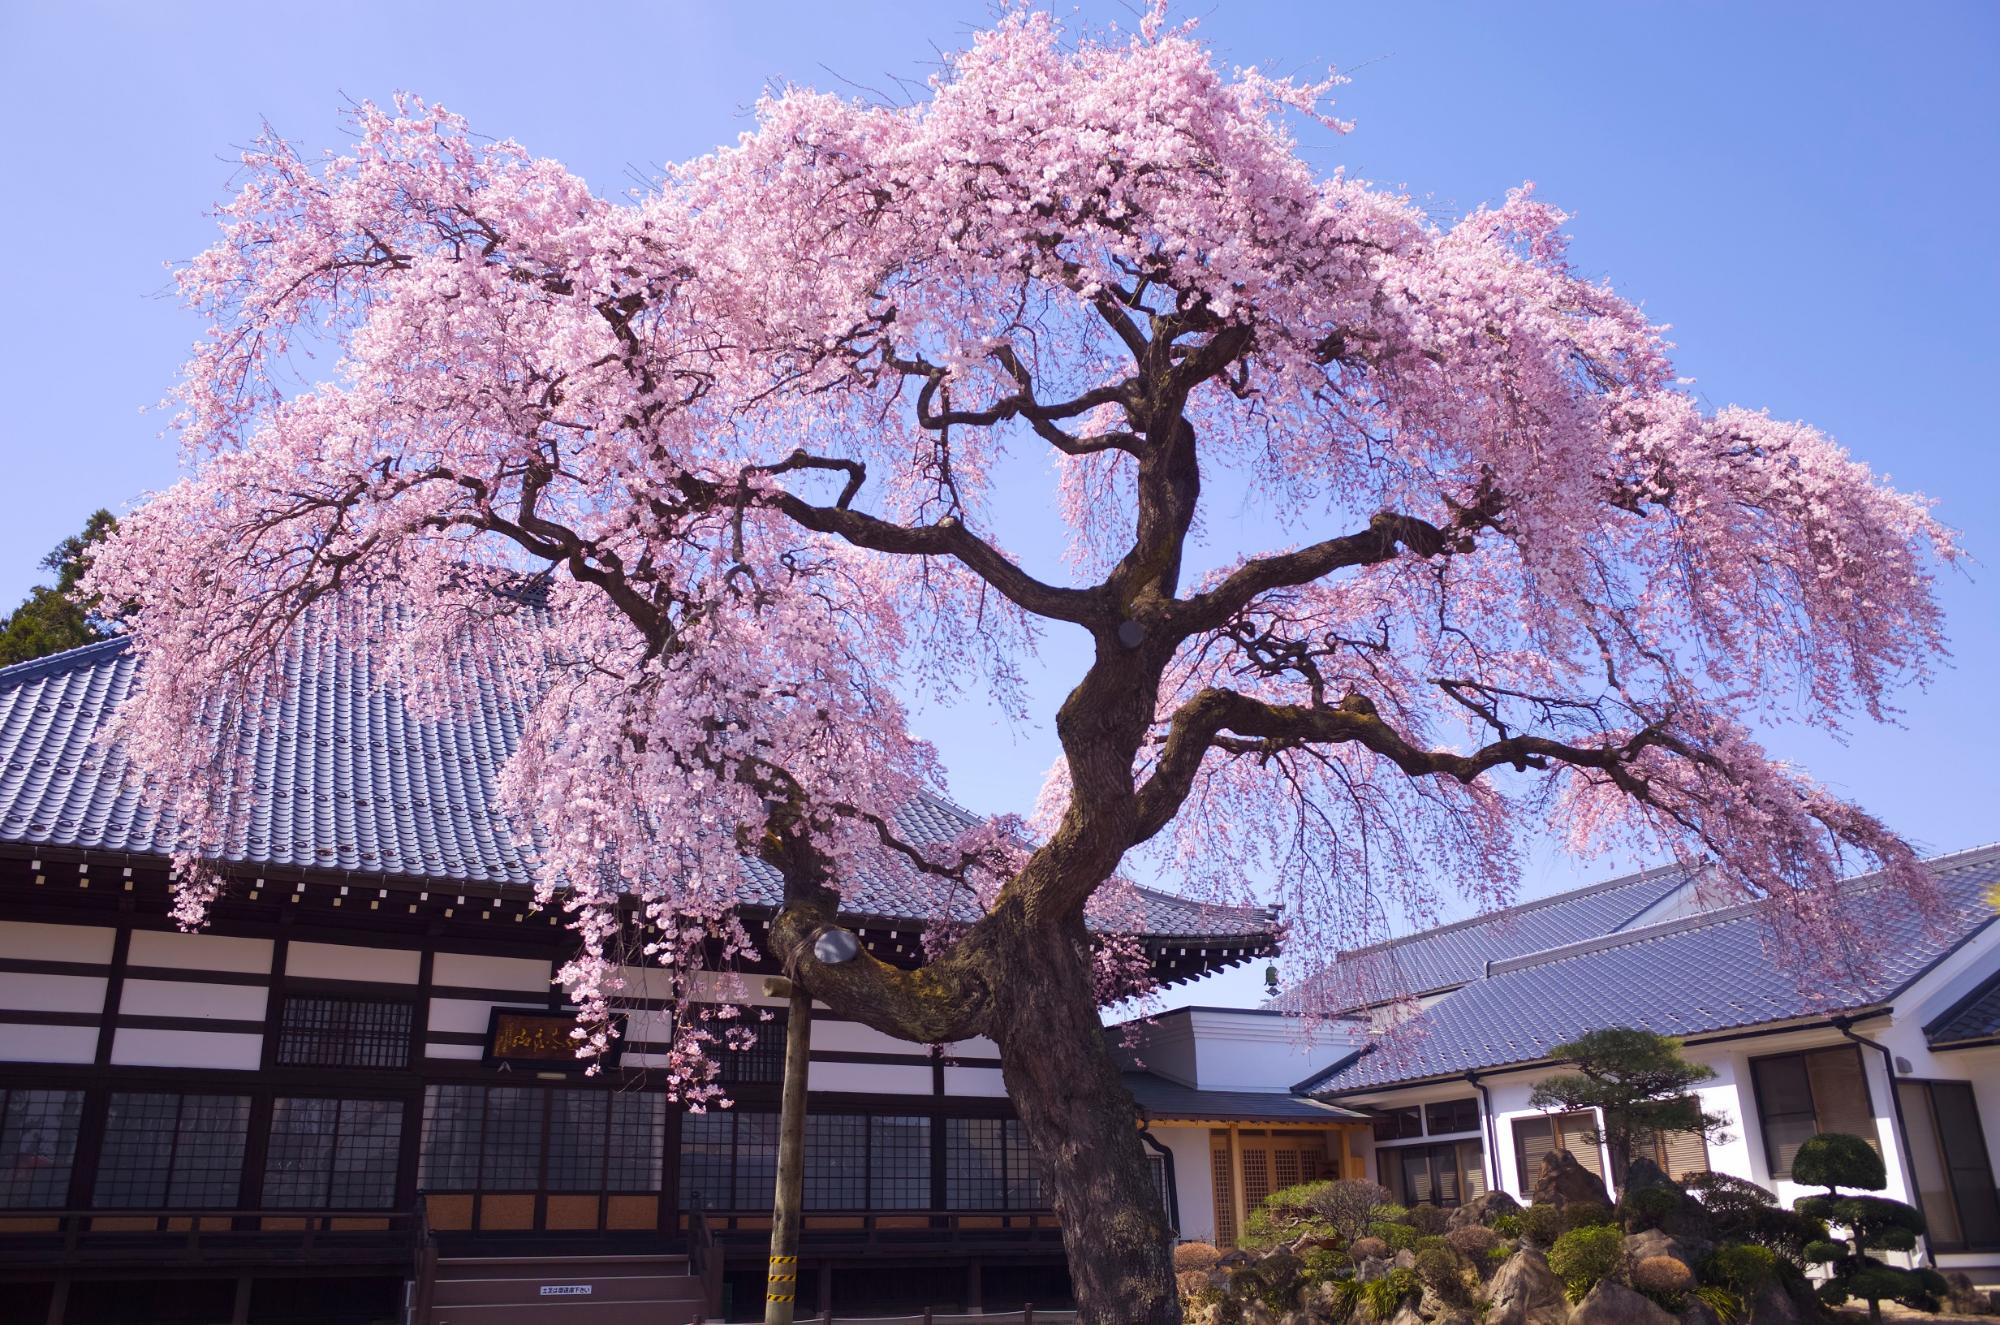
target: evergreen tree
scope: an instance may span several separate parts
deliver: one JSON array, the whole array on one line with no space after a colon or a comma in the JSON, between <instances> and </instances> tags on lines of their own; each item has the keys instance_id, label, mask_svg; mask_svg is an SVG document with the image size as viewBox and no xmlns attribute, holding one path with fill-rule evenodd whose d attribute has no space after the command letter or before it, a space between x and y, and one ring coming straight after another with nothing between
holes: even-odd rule
<instances>
[{"instance_id":1,"label":"evergreen tree","mask_svg":"<svg viewBox=\"0 0 2000 1325\"><path fill-rule=\"evenodd\" d=\"M1826 1187L1827 1195L1802 1198L1795 1207L1799 1213L1838 1226L1848 1236L1817 1241L1805 1248L1808 1260L1827 1264L1831 1275L1819 1292L1834 1307L1851 1298L1866 1300L1873 1321L1881 1320L1880 1300L1892 1300L1921 1311L1936 1312L1948 1285L1933 1269L1892 1267L1867 1253L1871 1251L1911 1251L1926 1227L1922 1213L1911 1205L1881 1197L1839 1194L1842 1187L1874 1192L1887 1185L1882 1156L1862 1138L1842 1133L1823 1133L1803 1142L1793 1162L1793 1179L1803 1184Z\"/></svg>"},{"instance_id":2,"label":"evergreen tree","mask_svg":"<svg viewBox=\"0 0 2000 1325\"><path fill-rule=\"evenodd\" d=\"M1577 1070L1549 1077L1536 1086L1529 1100L1534 1107L1552 1111L1601 1110L1602 1124L1584 1134L1589 1141L1606 1145L1621 1188L1637 1147L1664 1132L1695 1132L1716 1140L1725 1121L1721 1115L1704 1113L1691 1090L1715 1074L1708 1067L1685 1060L1676 1039L1640 1029L1607 1027L1550 1049L1550 1056L1570 1061Z\"/></svg>"},{"instance_id":3,"label":"evergreen tree","mask_svg":"<svg viewBox=\"0 0 2000 1325\"><path fill-rule=\"evenodd\" d=\"M80 602L73 594L89 563L89 550L117 525L109 511L100 508L89 517L81 531L62 540L39 564L57 577L54 585L35 585L21 605L0 619L0 666L22 662L90 643L111 634L111 621L100 614L94 604Z\"/></svg>"}]
</instances>

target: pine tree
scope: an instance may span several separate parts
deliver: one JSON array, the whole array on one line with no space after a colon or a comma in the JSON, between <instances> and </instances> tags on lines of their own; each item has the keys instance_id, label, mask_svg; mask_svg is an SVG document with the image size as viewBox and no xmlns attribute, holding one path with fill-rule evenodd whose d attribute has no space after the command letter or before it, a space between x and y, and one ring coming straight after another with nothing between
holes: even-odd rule
<instances>
[{"instance_id":1,"label":"pine tree","mask_svg":"<svg viewBox=\"0 0 2000 1325\"><path fill-rule=\"evenodd\" d=\"M81 531L62 540L39 564L56 575L55 585L35 585L21 605L0 619L0 666L10 665L91 643L110 633L110 621L98 613L94 605L77 601L73 594L89 564L89 550L116 526L116 520L107 510L99 509L89 517Z\"/></svg>"}]
</instances>

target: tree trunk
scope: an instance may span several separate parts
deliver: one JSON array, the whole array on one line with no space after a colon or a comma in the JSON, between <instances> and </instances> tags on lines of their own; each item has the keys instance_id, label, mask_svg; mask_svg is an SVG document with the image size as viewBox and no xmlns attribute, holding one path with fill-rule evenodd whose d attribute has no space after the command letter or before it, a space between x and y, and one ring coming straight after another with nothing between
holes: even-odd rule
<instances>
[{"instance_id":1,"label":"tree trunk","mask_svg":"<svg viewBox=\"0 0 2000 1325\"><path fill-rule=\"evenodd\" d=\"M1093 997L1087 951L1080 951L1081 925L1074 932L1038 935L1033 974L1000 982L992 1021L1008 1093L1039 1159L1044 1182L1060 1222L1079 1312L1085 1325L1179 1325L1181 1314L1172 1268L1169 1225L1138 1133L1135 1108L1112 1057Z\"/></svg>"}]
</instances>

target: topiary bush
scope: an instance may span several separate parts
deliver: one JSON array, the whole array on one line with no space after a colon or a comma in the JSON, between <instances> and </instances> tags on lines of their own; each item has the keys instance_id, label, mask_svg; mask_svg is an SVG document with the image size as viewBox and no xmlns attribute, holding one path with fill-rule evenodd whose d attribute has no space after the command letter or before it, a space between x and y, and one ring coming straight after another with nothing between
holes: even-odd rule
<instances>
[{"instance_id":1,"label":"topiary bush","mask_svg":"<svg viewBox=\"0 0 2000 1325\"><path fill-rule=\"evenodd\" d=\"M1685 1185L1705 1208L1715 1240L1726 1242L1753 1242L1783 1256L1789 1264L1802 1267L1810 1262L1804 1252L1809 1245L1828 1237L1824 1222L1781 1207L1772 1193L1756 1183L1726 1174L1710 1172L1690 1175Z\"/></svg>"},{"instance_id":2,"label":"topiary bush","mask_svg":"<svg viewBox=\"0 0 2000 1325\"><path fill-rule=\"evenodd\" d=\"M1777 1256L1767 1248L1747 1243L1730 1243L1717 1246L1704 1265L1704 1278L1721 1284L1745 1299L1753 1297L1775 1280Z\"/></svg>"},{"instance_id":3,"label":"topiary bush","mask_svg":"<svg viewBox=\"0 0 2000 1325\"><path fill-rule=\"evenodd\" d=\"M1678 1313L1687 1296L1696 1286L1695 1276L1687 1265L1672 1256L1656 1255L1642 1258L1630 1268L1630 1285L1672 1313Z\"/></svg>"},{"instance_id":4,"label":"topiary bush","mask_svg":"<svg viewBox=\"0 0 2000 1325\"><path fill-rule=\"evenodd\" d=\"M1346 1253L1330 1248L1315 1248L1307 1251L1302 1257L1301 1279L1310 1284L1324 1283L1351 1273L1352 1263Z\"/></svg>"},{"instance_id":5,"label":"topiary bush","mask_svg":"<svg viewBox=\"0 0 2000 1325\"><path fill-rule=\"evenodd\" d=\"M1803 1251L1807 1261L1826 1263L1830 1275L1818 1292L1832 1306L1852 1297L1867 1301L1872 1320L1880 1321L1880 1301L1892 1300L1922 1311L1936 1312L1949 1285L1932 1269L1904 1269L1883 1264L1869 1251L1910 1251L1926 1228L1922 1213L1913 1206L1886 1198L1838 1193L1841 1186L1876 1191L1887 1183L1881 1155L1862 1138L1839 1133L1822 1133L1803 1142L1793 1161L1793 1178L1827 1188L1827 1195L1802 1198L1795 1207L1801 1216L1841 1227L1846 1238L1816 1237Z\"/></svg>"},{"instance_id":6,"label":"topiary bush","mask_svg":"<svg viewBox=\"0 0 2000 1325\"><path fill-rule=\"evenodd\" d=\"M1843 1133L1821 1133L1802 1143L1793 1161L1791 1178L1799 1184L1833 1189L1848 1187L1871 1191L1883 1189L1887 1182L1885 1165L1880 1153L1861 1137Z\"/></svg>"},{"instance_id":7,"label":"topiary bush","mask_svg":"<svg viewBox=\"0 0 2000 1325\"><path fill-rule=\"evenodd\" d=\"M1519 1238L1523 1232L1523 1219L1521 1213L1511 1212L1495 1217L1492 1223L1492 1230L1503 1238Z\"/></svg>"},{"instance_id":8,"label":"topiary bush","mask_svg":"<svg viewBox=\"0 0 2000 1325\"><path fill-rule=\"evenodd\" d=\"M1426 1246L1416 1253L1414 1269L1417 1278L1446 1302L1459 1303L1466 1297L1463 1261L1439 1239L1436 1245Z\"/></svg>"},{"instance_id":9,"label":"topiary bush","mask_svg":"<svg viewBox=\"0 0 2000 1325\"><path fill-rule=\"evenodd\" d=\"M1549 1268L1563 1281L1571 1303L1579 1302L1602 1280L1619 1277L1625 1267L1624 1234L1615 1226L1601 1224L1573 1229L1562 1234L1555 1242L1548 1255Z\"/></svg>"},{"instance_id":10,"label":"topiary bush","mask_svg":"<svg viewBox=\"0 0 2000 1325\"><path fill-rule=\"evenodd\" d=\"M1449 1231L1445 1236L1445 1242L1455 1251L1476 1263L1481 1262L1500 1248L1501 1236L1497 1230L1478 1225L1472 1225Z\"/></svg>"},{"instance_id":11,"label":"topiary bush","mask_svg":"<svg viewBox=\"0 0 2000 1325\"><path fill-rule=\"evenodd\" d=\"M1450 1216L1448 1211L1438 1205L1420 1204L1411 1208L1405 1221L1415 1229L1419 1235L1441 1235L1448 1229Z\"/></svg>"},{"instance_id":12,"label":"topiary bush","mask_svg":"<svg viewBox=\"0 0 2000 1325\"><path fill-rule=\"evenodd\" d=\"M1390 1193L1381 1185L1363 1180L1343 1179L1312 1184L1313 1191L1308 1203L1315 1213L1328 1224L1340 1241L1351 1241L1364 1233L1376 1209L1391 1202Z\"/></svg>"},{"instance_id":13,"label":"topiary bush","mask_svg":"<svg viewBox=\"0 0 2000 1325\"><path fill-rule=\"evenodd\" d=\"M1356 1262L1371 1258L1387 1258L1392 1252L1386 1241L1376 1237L1368 1236L1357 1239L1349 1248L1349 1255Z\"/></svg>"},{"instance_id":14,"label":"topiary bush","mask_svg":"<svg viewBox=\"0 0 2000 1325\"><path fill-rule=\"evenodd\" d=\"M1617 1220L1627 1232L1638 1232L1661 1227L1680 1211L1684 1195L1673 1187L1653 1186L1629 1192L1620 1200L1616 1209Z\"/></svg>"},{"instance_id":15,"label":"topiary bush","mask_svg":"<svg viewBox=\"0 0 2000 1325\"><path fill-rule=\"evenodd\" d=\"M1173 1251L1173 1264L1176 1271L1198 1271L1205 1272L1215 1267L1221 1258L1220 1250L1208 1242L1190 1241L1178 1244Z\"/></svg>"},{"instance_id":16,"label":"topiary bush","mask_svg":"<svg viewBox=\"0 0 2000 1325\"><path fill-rule=\"evenodd\" d=\"M1378 1221L1369 1226L1369 1235L1384 1242L1391 1251L1413 1250L1418 1236L1416 1231L1409 1223Z\"/></svg>"},{"instance_id":17,"label":"topiary bush","mask_svg":"<svg viewBox=\"0 0 2000 1325\"><path fill-rule=\"evenodd\" d=\"M1542 1248L1549 1248L1565 1230L1561 1211L1551 1204L1535 1204L1526 1208L1519 1217L1521 1236L1531 1243Z\"/></svg>"},{"instance_id":18,"label":"topiary bush","mask_svg":"<svg viewBox=\"0 0 2000 1325\"><path fill-rule=\"evenodd\" d=\"M1210 1287L1207 1271L1190 1269L1178 1272L1176 1279L1179 1295L1184 1299L1190 1299L1208 1291Z\"/></svg>"},{"instance_id":19,"label":"topiary bush","mask_svg":"<svg viewBox=\"0 0 2000 1325\"><path fill-rule=\"evenodd\" d=\"M1618 1221L1617 1212L1608 1204L1592 1201L1572 1201L1561 1208L1563 1231L1600 1226L1616 1225Z\"/></svg>"}]
</instances>

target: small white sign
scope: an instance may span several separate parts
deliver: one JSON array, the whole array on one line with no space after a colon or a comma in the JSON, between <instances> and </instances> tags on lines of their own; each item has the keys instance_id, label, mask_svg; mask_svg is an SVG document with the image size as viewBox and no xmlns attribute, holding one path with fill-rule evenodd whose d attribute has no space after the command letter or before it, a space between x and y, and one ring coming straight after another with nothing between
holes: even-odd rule
<instances>
[{"instance_id":1,"label":"small white sign","mask_svg":"<svg viewBox=\"0 0 2000 1325\"><path fill-rule=\"evenodd\" d=\"M585 1296L592 1294L592 1284L559 1284L557 1285L540 1285L539 1296L546 1297Z\"/></svg>"}]
</instances>

